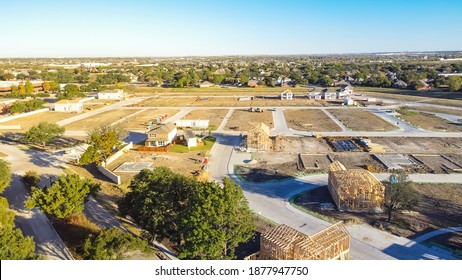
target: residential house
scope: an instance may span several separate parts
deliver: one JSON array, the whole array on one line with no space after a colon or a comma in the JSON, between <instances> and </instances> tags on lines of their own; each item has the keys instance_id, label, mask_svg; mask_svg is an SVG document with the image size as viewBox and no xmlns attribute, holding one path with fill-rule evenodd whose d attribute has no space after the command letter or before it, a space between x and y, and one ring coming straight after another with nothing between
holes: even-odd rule
<instances>
[{"instance_id":1,"label":"residential house","mask_svg":"<svg viewBox=\"0 0 462 280\"><path fill-rule=\"evenodd\" d=\"M175 138L177 134L177 128L174 124L170 123L166 124L163 124L157 125L153 128L148 131L147 134L147 138L145 142L145 146L150 147L161 147L166 146L172 143Z\"/></svg>"},{"instance_id":2,"label":"residential house","mask_svg":"<svg viewBox=\"0 0 462 280\"><path fill-rule=\"evenodd\" d=\"M83 103L80 101L82 100L62 100L55 102L52 107L52 111L61 112L81 112L83 109Z\"/></svg>"},{"instance_id":3,"label":"residential house","mask_svg":"<svg viewBox=\"0 0 462 280\"><path fill-rule=\"evenodd\" d=\"M261 235L259 259L262 260L348 260L350 248L350 235L343 224L340 222L312 235L307 235L293 228L283 224L269 230Z\"/></svg>"},{"instance_id":4,"label":"residential house","mask_svg":"<svg viewBox=\"0 0 462 280\"><path fill-rule=\"evenodd\" d=\"M250 79L247 84L249 88L250 87L258 87L259 85L258 86L259 81L257 79L253 78L254 79Z\"/></svg>"},{"instance_id":5,"label":"residential house","mask_svg":"<svg viewBox=\"0 0 462 280\"><path fill-rule=\"evenodd\" d=\"M364 169L353 169L347 170L340 162L336 161L330 165L328 173L328 189L339 211L368 212L381 212L383 207L385 187L383 185L372 173Z\"/></svg>"},{"instance_id":6,"label":"residential house","mask_svg":"<svg viewBox=\"0 0 462 280\"><path fill-rule=\"evenodd\" d=\"M188 148L192 147L196 147L197 145L197 138L194 132L193 131L188 129L184 131L184 137Z\"/></svg>"},{"instance_id":7,"label":"residential house","mask_svg":"<svg viewBox=\"0 0 462 280\"><path fill-rule=\"evenodd\" d=\"M283 91L280 94L280 99L283 100L293 100L293 93L289 90L288 89Z\"/></svg>"},{"instance_id":8,"label":"residential house","mask_svg":"<svg viewBox=\"0 0 462 280\"><path fill-rule=\"evenodd\" d=\"M309 92L308 93L308 99L313 99L317 100L322 99L322 92L311 91Z\"/></svg>"},{"instance_id":9,"label":"residential house","mask_svg":"<svg viewBox=\"0 0 462 280\"><path fill-rule=\"evenodd\" d=\"M329 100L333 100L337 99L337 92L330 92L326 90L325 89L322 93L321 99Z\"/></svg>"},{"instance_id":10,"label":"residential house","mask_svg":"<svg viewBox=\"0 0 462 280\"><path fill-rule=\"evenodd\" d=\"M116 90L112 90L108 91L98 92L97 97L98 99L102 99L119 100L124 100L126 96L125 95L124 91L120 89Z\"/></svg>"},{"instance_id":11,"label":"residential house","mask_svg":"<svg viewBox=\"0 0 462 280\"><path fill-rule=\"evenodd\" d=\"M209 126L209 120L187 120L181 119L183 120L178 120L174 123L178 127L201 129L207 129Z\"/></svg>"},{"instance_id":12,"label":"residential house","mask_svg":"<svg viewBox=\"0 0 462 280\"><path fill-rule=\"evenodd\" d=\"M270 149L272 144L272 142L270 138L270 130L268 126L266 124L262 123L252 123L252 129L249 130L247 136L247 149L253 150L257 150L265 151Z\"/></svg>"}]
</instances>

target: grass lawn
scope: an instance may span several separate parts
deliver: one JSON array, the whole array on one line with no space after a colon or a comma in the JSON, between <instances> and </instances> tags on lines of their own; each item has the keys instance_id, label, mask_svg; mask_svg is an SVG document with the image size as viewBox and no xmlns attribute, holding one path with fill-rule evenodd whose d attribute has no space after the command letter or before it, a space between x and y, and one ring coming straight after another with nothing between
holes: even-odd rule
<instances>
[{"instance_id":1,"label":"grass lawn","mask_svg":"<svg viewBox=\"0 0 462 280\"><path fill-rule=\"evenodd\" d=\"M216 140L216 138L211 136L208 136L204 138L204 146L200 146L188 148L187 146L181 144L177 144L172 147L169 151L169 152L178 153L184 153L192 151L209 151L212 147Z\"/></svg>"},{"instance_id":2,"label":"grass lawn","mask_svg":"<svg viewBox=\"0 0 462 280\"><path fill-rule=\"evenodd\" d=\"M410 123L415 126L420 127L426 130L434 131L453 132L461 132L462 128L459 124L453 123L450 121L439 117L430 113L420 112L407 109L397 110L397 112L401 114L400 118Z\"/></svg>"}]
</instances>

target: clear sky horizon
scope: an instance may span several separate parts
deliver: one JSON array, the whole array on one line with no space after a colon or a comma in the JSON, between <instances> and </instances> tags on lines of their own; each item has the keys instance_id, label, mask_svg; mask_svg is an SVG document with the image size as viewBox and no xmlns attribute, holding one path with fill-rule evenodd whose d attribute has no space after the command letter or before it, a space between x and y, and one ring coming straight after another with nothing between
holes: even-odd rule
<instances>
[{"instance_id":1,"label":"clear sky horizon","mask_svg":"<svg viewBox=\"0 0 462 280\"><path fill-rule=\"evenodd\" d=\"M439 51L462 50L462 21L460 17L462 1L448 0L431 1L427 0L351 1L335 0L313 1L275 0L255 1L245 0L223 1L201 0L190 1L182 0L158 1L137 0L125 1L92 0L69 1L38 0L34 1L10 1L0 2L0 24L3 28L0 34L0 57L102 57L185 56L254 55L322 54L418 51Z\"/></svg>"}]
</instances>

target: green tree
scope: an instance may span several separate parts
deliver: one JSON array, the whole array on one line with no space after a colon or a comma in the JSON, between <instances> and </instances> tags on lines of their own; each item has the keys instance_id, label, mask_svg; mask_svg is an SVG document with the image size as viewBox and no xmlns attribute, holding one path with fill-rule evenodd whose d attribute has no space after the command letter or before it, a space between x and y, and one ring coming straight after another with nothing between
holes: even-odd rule
<instances>
[{"instance_id":1,"label":"green tree","mask_svg":"<svg viewBox=\"0 0 462 280\"><path fill-rule=\"evenodd\" d=\"M26 81L25 86L25 93L28 94L32 94L34 92L34 88L33 84L29 81Z\"/></svg>"},{"instance_id":2,"label":"green tree","mask_svg":"<svg viewBox=\"0 0 462 280\"><path fill-rule=\"evenodd\" d=\"M392 216L395 212L405 210L410 210L417 205L418 205L419 199L418 195L413 188L413 183L409 180L408 175L403 172L395 172L390 176L389 180L385 182L385 192L384 205L387 211L388 217L388 222L392 222Z\"/></svg>"},{"instance_id":3,"label":"green tree","mask_svg":"<svg viewBox=\"0 0 462 280\"><path fill-rule=\"evenodd\" d=\"M89 132L88 143L89 145L87 149L81 156L79 160L79 164L86 164L95 163L99 165L105 163L107 159L120 149L122 144L119 140L120 136L120 129L116 127L112 126L101 126L103 127L96 128Z\"/></svg>"},{"instance_id":4,"label":"green tree","mask_svg":"<svg viewBox=\"0 0 462 280\"><path fill-rule=\"evenodd\" d=\"M453 76L449 77L447 81L448 81L449 91L459 91L461 88L462 82L462 78L458 76Z\"/></svg>"},{"instance_id":5,"label":"green tree","mask_svg":"<svg viewBox=\"0 0 462 280\"><path fill-rule=\"evenodd\" d=\"M326 75L325 75L321 77L318 82L319 83L323 86L328 87L332 86L333 84L333 79L330 77Z\"/></svg>"},{"instance_id":6,"label":"green tree","mask_svg":"<svg viewBox=\"0 0 462 280\"><path fill-rule=\"evenodd\" d=\"M123 217L127 215L133 218L136 223L146 230L150 238L160 241L166 237L177 247L183 239L183 232L179 230L182 221L181 216L186 209L193 190L199 182L192 179L173 172L168 167L159 167L154 170L143 170L134 177L129 186L130 190L119 203L119 209Z\"/></svg>"},{"instance_id":7,"label":"green tree","mask_svg":"<svg viewBox=\"0 0 462 280\"><path fill-rule=\"evenodd\" d=\"M51 86L49 81L44 81L43 84L43 89L45 93L47 93L51 91Z\"/></svg>"},{"instance_id":8,"label":"green tree","mask_svg":"<svg viewBox=\"0 0 462 280\"><path fill-rule=\"evenodd\" d=\"M63 135L65 131L65 128L58 125L54 123L40 122L39 124L30 128L25 134L25 139L30 142L37 144L40 144L44 149L48 143L58 137Z\"/></svg>"},{"instance_id":9,"label":"green tree","mask_svg":"<svg viewBox=\"0 0 462 280\"><path fill-rule=\"evenodd\" d=\"M232 180L226 177L223 181L223 187L215 183L201 183L195 188L192 196L190 206L184 217L182 225L184 233L184 241L179 248L179 257L183 259L235 259L235 250L239 244L247 241L252 237L255 229L255 224L252 218L248 203L239 186L235 184Z\"/></svg>"},{"instance_id":10,"label":"green tree","mask_svg":"<svg viewBox=\"0 0 462 280\"><path fill-rule=\"evenodd\" d=\"M18 86L14 85L11 86L11 91L13 95L15 95L19 94L19 90Z\"/></svg>"},{"instance_id":11,"label":"green tree","mask_svg":"<svg viewBox=\"0 0 462 280\"><path fill-rule=\"evenodd\" d=\"M45 102L41 100L33 99L34 100L22 101L18 101L14 102L10 108L8 109L9 113L13 114L20 113L28 112L43 108L43 106Z\"/></svg>"},{"instance_id":12,"label":"green tree","mask_svg":"<svg viewBox=\"0 0 462 280\"><path fill-rule=\"evenodd\" d=\"M229 259L234 258L235 249L239 243L247 241L252 235L255 228L247 202L244 197L240 188L229 179L225 179L222 186L214 182L200 182L173 172L164 166L151 171L143 169L132 181L129 187L131 191L119 202L119 209L122 215L128 215L148 233L150 237L159 240L167 238L172 242L179 253L179 257L185 259Z\"/></svg>"},{"instance_id":13,"label":"green tree","mask_svg":"<svg viewBox=\"0 0 462 280\"><path fill-rule=\"evenodd\" d=\"M20 83L18 87L18 90L20 94L25 94L26 92L26 88L24 84L25 83Z\"/></svg>"},{"instance_id":14,"label":"green tree","mask_svg":"<svg viewBox=\"0 0 462 280\"><path fill-rule=\"evenodd\" d=\"M11 73L4 73L2 76L3 80L7 81L12 80L15 78L15 77L16 76Z\"/></svg>"},{"instance_id":15,"label":"green tree","mask_svg":"<svg viewBox=\"0 0 462 280\"><path fill-rule=\"evenodd\" d=\"M60 84L58 82L54 81L50 81L50 88L52 92L58 92L60 89Z\"/></svg>"},{"instance_id":16,"label":"green tree","mask_svg":"<svg viewBox=\"0 0 462 280\"><path fill-rule=\"evenodd\" d=\"M74 84L66 84L64 87L64 88L63 92L58 95L58 99L69 99L81 97L85 96L80 90L78 86Z\"/></svg>"},{"instance_id":17,"label":"green tree","mask_svg":"<svg viewBox=\"0 0 462 280\"><path fill-rule=\"evenodd\" d=\"M84 259L93 260L122 260L125 254L136 251L148 251L149 249L148 243L144 240L134 237L131 233L126 233L117 228L101 230L97 235L89 235L82 246L82 254Z\"/></svg>"},{"instance_id":18,"label":"green tree","mask_svg":"<svg viewBox=\"0 0 462 280\"><path fill-rule=\"evenodd\" d=\"M6 161L2 159L0 159L0 193L3 193L6 188L7 187L8 187L11 181L11 173L10 164Z\"/></svg>"},{"instance_id":19,"label":"green tree","mask_svg":"<svg viewBox=\"0 0 462 280\"><path fill-rule=\"evenodd\" d=\"M0 196L0 260L13 260L32 259L36 259L35 250L35 244L32 237L24 237L22 233L19 229L15 229L14 220L14 212L9 209L7 200Z\"/></svg>"},{"instance_id":20,"label":"green tree","mask_svg":"<svg viewBox=\"0 0 462 280\"><path fill-rule=\"evenodd\" d=\"M40 181L40 177L39 174L35 171L27 171L23 177L22 175L22 179L25 185L30 189L33 187L37 187Z\"/></svg>"},{"instance_id":21,"label":"green tree","mask_svg":"<svg viewBox=\"0 0 462 280\"><path fill-rule=\"evenodd\" d=\"M83 211L85 203L90 195L95 193L99 189L99 185L95 184L87 179L83 179L78 175L73 174L67 175L59 176L55 182L49 188L43 189L33 187L31 193L30 197L26 200L25 205L27 208L31 209L35 207L39 207L41 211L59 218L65 218L72 214L79 213Z\"/></svg>"}]
</instances>

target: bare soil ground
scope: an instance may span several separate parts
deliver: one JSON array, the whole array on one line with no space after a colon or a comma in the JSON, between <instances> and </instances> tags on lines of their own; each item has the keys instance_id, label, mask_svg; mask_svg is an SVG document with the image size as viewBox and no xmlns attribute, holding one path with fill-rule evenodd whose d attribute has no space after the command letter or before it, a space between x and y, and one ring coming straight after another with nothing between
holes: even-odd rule
<instances>
[{"instance_id":1,"label":"bare soil ground","mask_svg":"<svg viewBox=\"0 0 462 280\"><path fill-rule=\"evenodd\" d=\"M102 108L115 103L118 101L114 100L90 100L88 101L83 103L83 107L85 111L90 111Z\"/></svg>"},{"instance_id":2,"label":"bare soil ground","mask_svg":"<svg viewBox=\"0 0 462 280\"><path fill-rule=\"evenodd\" d=\"M169 116L167 118L171 117L179 111L174 109L168 109L160 108L158 109L147 109L147 110L127 119L126 121L122 122L121 126L125 129L128 130L142 130L147 129L149 125L149 121L157 118L158 114L159 115L167 114ZM130 110L132 114L135 112Z\"/></svg>"},{"instance_id":3,"label":"bare soil ground","mask_svg":"<svg viewBox=\"0 0 462 280\"><path fill-rule=\"evenodd\" d=\"M117 110L112 110L101 113L69 124L65 126L66 130L72 130L70 131L77 130L75 131L82 130L91 130L91 129L99 126L104 125L110 124L121 119L140 110L138 109L115 109Z\"/></svg>"},{"instance_id":4,"label":"bare soil ground","mask_svg":"<svg viewBox=\"0 0 462 280\"><path fill-rule=\"evenodd\" d=\"M296 156L300 153L323 154L333 152L333 150L329 144L324 139L320 138L320 139L312 137L284 137L278 136L273 142L274 152L284 152L279 154L284 158L284 154L292 154ZM270 157L274 157L272 153L268 153Z\"/></svg>"},{"instance_id":5,"label":"bare soil ground","mask_svg":"<svg viewBox=\"0 0 462 280\"><path fill-rule=\"evenodd\" d=\"M397 129L396 127L370 112L360 109L329 109L329 112L342 122L345 126L352 130L357 131L388 131Z\"/></svg>"},{"instance_id":6,"label":"bare soil ground","mask_svg":"<svg viewBox=\"0 0 462 280\"><path fill-rule=\"evenodd\" d=\"M457 169L462 170L462 167L455 164L451 162L453 160L448 160L448 159L440 155L413 155L414 158L416 158L422 162L427 166L430 168L430 172L439 173L450 173L454 172L452 171Z\"/></svg>"},{"instance_id":7,"label":"bare soil ground","mask_svg":"<svg viewBox=\"0 0 462 280\"><path fill-rule=\"evenodd\" d=\"M120 165L125 162L151 162L152 164L149 168L153 168L161 166L167 166L172 170L186 176L192 176L192 172L199 170L203 164L201 163L204 157L204 152L168 153L170 152L165 153L161 152L157 153L149 152L140 152L133 150L129 150L129 151L107 166L110 170L114 170ZM122 182L129 182L138 172L115 172L116 174L121 176Z\"/></svg>"},{"instance_id":8,"label":"bare soil ground","mask_svg":"<svg viewBox=\"0 0 462 280\"><path fill-rule=\"evenodd\" d=\"M356 169L360 168L367 169L371 171L376 172L385 171L385 167L379 162L373 158L371 154L363 152L344 152L340 153L333 153L329 154L330 158L334 161L339 161L348 169Z\"/></svg>"},{"instance_id":9,"label":"bare soil ground","mask_svg":"<svg viewBox=\"0 0 462 280\"><path fill-rule=\"evenodd\" d=\"M412 154L452 154L462 156L462 138L432 138L395 137L372 138L369 139L374 143L384 145L387 152L397 153Z\"/></svg>"},{"instance_id":10,"label":"bare soil ground","mask_svg":"<svg viewBox=\"0 0 462 280\"><path fill-rule=\"evenodd\" d=\"M335 102L317 101L304 98L296 98L293 100L281 100L278 98L256 98L253 100L247 100L239 101L239 97L223 96L219 96L203 97L205 96L175 97L166 96L164 97L149 98L133 106L150 107L261 107L284 106L311 106L315 107L326 106L332 106L339 105Z\"/></svg>"},{"instance_id":11,"label":"bare soil ground","mask_svg":"<svg viewBox=\"0 0 462 280\"><path fill-rule=\"evenodd\" d=\"M21 125L21 130L13 130L16 132L26 131L31 127L41 122L50 122L54 123L68 118L74 117L77 113L55 112L50 111L46 112L40 113L33 115L20 118L2 123L0 125Z\"/></svg>"},{"instance_id":12,"label":"bare soil ground","mask_svg":"<svg viewBox=\"0 0 462 280\"><path fill-rule=\"evenodd\" d=\"M332 199L326 186L320 187L310 192L304 193L293 199L296 204L309 210L334 219L349 222L365 222L398 235L410 238L414 238L422 234L438 229L460 226L462 214L462 185L458 184L417 184L413 187L420 196L420 202L418 206L411 211L405 211L394 214L392 223L388 223L386 213L381 214L361 213L339 212L335 210L321 210L320 203L333 203ZM436 241L441 242L443 246L448 246L454 249L462 250L462 238L458 237L452 239L447 242L447 238L437 238Z\"/></svg>"},{"instance_id":13,"label":"bare soil ground","mask_svg":"<svg viewBox=\"0 0 462 280\"><path fill-rule=\"evenodd\" d=\"M243 165L237 166L235 170L235 174L241 177L243 180L253 182L260 182L277 181L287 179L296 176L297 170L302 171L297 168L297 162L293 162L293 161L280 164L269 164L263 161L261 161L254 165Z\"/></svg>"},{"instance_id":14,"label":"bare soil ground","mask_svg":"<svg viewBox=\"0 0 462 280\"><path fill-rule=\"evenodd\" d=\"M262 151L254 153L254 159L258 162L255 164L250 164L236 168L236 173L246 180L260 182L267 180L280 180L303 174L315 172L321 172L318 170L306 170L300 160L300 153L311 153L326 157L327 153L333 152L331 148L324 139L320 139L309 137L279 137L274 140L275 151Z\"/></svg>"},{"instance_id":15,"label":"bare soil ground","mask_svg":"<svg viewBox=\"0 0 462 280\"><path fill-rule=\"evenodd\" d=\"M202 88L169 88L155 87L139 86L134 96L141 96L159 95L176 96L221 96L244 96L267 95L280 95L278 94L287 88L282 87L278 87L248 88L222 88L218 87ZM295 94L306 94L308 88L302 87L289 88Z\"/></svg>"},{"instance_id":16,"label":"bare soil ground","mask_svg":"<svg viewBox=\"0 0 462 280\"><path fill-rule=\"evenodd\" d=\"M439 117L432 114L431 113L419 112L411 110L398 110L396 111L402 115L398 117L410 123L415 126L420 127L426 130L434 131L453 132L462 132L462 125L450 122L450 121Z\"/></svg>"},{"instance_id":17,"label":"bare soil ground","mask_svg":"<svg viewBox=\"0 0 462 280\"><path fill-rule=\"evenodd\" d=\"M341 128L328 116L324 112L320 110L312 109L307 109L303 110L285 110L284 112L287 123L289 127L296 130L311 131L322 131L320 132L329 131L341 131Z\"/></svg>"},{"instance_id":18,"label":"bare soil ground","mask_svg":"<svg viewBox=\"0 0 462 280\"><path fill-rule=\"evenodd\" d=\"M327 155L315 154L300 154L300 160L305 170L320 171L326 171L331 163L328 156Z\"/></svg>"},{"instance_id":19,"label":"bare soil ground","mask_svg":"<svg viewBox=\"0 0 462 280\"><path fill-rule=\"evenodd\" d=\"M235 110L225 128L225 130L235 130L239 131L246 132L252 128L251 122L261 122L267 125L270 129L273 128L272 112L266 110L260 113L256 112L251 112L241 109L237 109L239 110Z\"/></svg>"},{"instance_id":20,"label":"bare soil ground","mask_svg":"<svg viewBox=\"0 0 462 280\"><path fill-rule=\"evenodd\" d=\"M196 110L192 111L182 119L201 120L209 120L209 125L214 126L217 128L220 125L228 111L227 109L212 109L208 110Z\"/></svg>"}]
</instances>

